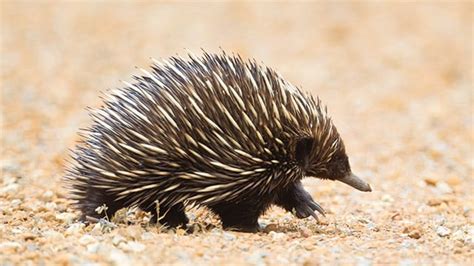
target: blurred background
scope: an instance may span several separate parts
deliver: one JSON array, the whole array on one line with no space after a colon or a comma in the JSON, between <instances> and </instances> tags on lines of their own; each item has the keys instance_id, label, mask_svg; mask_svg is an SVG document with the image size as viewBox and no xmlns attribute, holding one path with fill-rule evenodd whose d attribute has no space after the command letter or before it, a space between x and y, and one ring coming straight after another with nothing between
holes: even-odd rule
<instances>
[{"instance_id":1,"label":"blurred background","mask_svg":"<svg viewBox=\"0 0 474 266\"><path fill-rule=\"evenodd\" d=\"M345 142L354 172L368 180L375 189L372 194L362 194L340 184L310 180L305 183L315 198L338 219L357 211L382 228L388 228L385 236L369 234L369 238L386 246L397 245L389 241L405 228L403 224L391 225L384 219L398 213L418 226L426 240L423 247L447 260L473 258L471 253L435 233L440 224L425 224L442 214L453 233L460 229L472 242L473 172L473 90L472 86L473 6L469 1L435 2L318 2L304 1L293 3L267 2L249 2L221 3L217 2L89 1L56 2L45 1L2 1L0 5L1 165L3 182L0 188L0 199L8 207L12 198L19 198L24 205L40 202L42 193L50 190L58 199L65 196L60 180L68 153L78 139L77 129L90 124L85 106L100 106L100 92L120 86L119 80L131 80L137 66L147 68L153 61L149 58L163 59L178 54L184 56L187 49L199 55L201 51L237 53L246 58L253 58L277 70L293 84L320 97L327 106ZM339 247L350 250L354 242L349 242ZM443 250L442 245L451 247L459 253ZM442 203L430 206L434 199Z\"/></svg>"}]
</instances>

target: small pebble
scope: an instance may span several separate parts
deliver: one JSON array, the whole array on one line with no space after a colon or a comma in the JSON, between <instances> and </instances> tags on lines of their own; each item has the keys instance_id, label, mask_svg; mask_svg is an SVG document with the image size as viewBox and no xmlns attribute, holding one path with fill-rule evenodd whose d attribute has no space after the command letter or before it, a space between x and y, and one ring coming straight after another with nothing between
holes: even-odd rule
<instances>
[{"instance_id":1,"label":"small pebble","mask_svg":"<svg viewBox=\"0 0 474 266\"><path fill-rule=\"evenodd\" d=\"M452 235L452 239L455 239L453 240L464 242L465 235L463 231L461 230L456 230Z\"/></svg>"},{"instance_id":2,"label":"small pebble","mask_svg":"<svg viewBox=\"0 0 474 266\"><path fill-rule=\"evenodd\" d=\"M305 238L310 236L312 235L312 231L308 228L304 226L302 226L299 231L300 231L300 235L303 237L305 237Z\"/></svg>"},{"instance_id":3,"label":"small pebble","mask_svg":"<svg viewBox=\"0 0 474 266\"><path fill-rule=\"evenodd\" d=\"M448 194L453 193L453 190L447 183L443 182L439 182L436 186L437 191L438 191L443 194Z\"/></svg>"},{"instance_id":4,"label":"small pebble","mask_svg":"<svg viewBox=\"0 0 474 266\"><path fill-rule=\"evenodd\" d=\"M0 188L0 196L13 195L14 195L17 190L18 190L19 186L19 185L15 183L12 183Z\"/></svg>"},{"instance_id":5,"label":"small pebble","mask_svg":"<svg viewBox=\"0 0 474 266\"><path fill-rule=\"evenodd\" d=\"M97 253L97 252L100 248L100 243L94 243L87 245L87 247L86 248L89 253Z\"/></svg>"},{"instance_id":6,"label":"small pebble","mask_svg":"<svg viewBox=\"0 0 474 266\"><path fill-rule=\"evenodd\" d=\"M134 241L131 241L127 243L123 243L123 242L119 244L119 248L120 248L126 251L136 252L140 252L144 250L146 246L138 242Z\"/></svg>"},{"instance_id":7,"label":"small pebble","mask_svg":"<svg viewBox=\"0 0 474 266\"><path fill-rule=\"evenodd\" d=\"M450 235L451 231L449 228L442 226L438 226L436 230L436 233L441 237L445 237L449 235Z\"/></svg>"},{"instance_id":8,"label":"small pebble","mask_svg":"<svg viewBox=\"0 0 474 266\"><path fill-rule=\"evenodd\" d=\"M45 192L42 195L42 199L46 201L51 200L53 198L54 194L52 191L49 190Z\"/></svg>"},{"instance_id":9,"label":"small pebble","mask_svg":"<svg viewBox=\"0 0 474 266\"><path fill-rule=\"evenodd\" d=\"M17 208L18 208L22 202L20 199L15 199L13 200L12 200L10 204L12 206L10 207Z\"/></svg>"},{"instance_id":10,"label":"small pebble","mask_svg":"<svg viewBox=\"0 0 474 266\"><path fill-rule=\"evenodd\" d=\"M53 211L57 208L57 204L53 202L48 202L43 206L48 210Z\"/></svg>"},{"instance_id":11,"label":"small pebble","mask_svg":"<svg viewBox=\"0 0 474 266\"><path fill-rule=\"evenodd\" d=\"M112 240L112 244L116 246L117 246L122 243L126 243L126 239L123 236L119 235L115 235Z\"/></svg>"},{"instance_id":12,"label":"small pebble","mask_svg":"<svg viewBox=\"0 0 474 266\"><path fill-rule=\"evenodd\" d=\"M277 232L272 231L268 234L272 237L273 240L283 240L287 238L286 234L285 233Z\"/></svg>"},{"instance_id":13,"label":"small pebble","mask_svg":"<svg viewBox=\"0 0 474 266\"><path fill-rule=\"evenodd\" d=\"M264 227L264 232L267 233L269 233L273 231L277 231L278 229L278 225L273 223L271 224L266 225L265 229Z\"/></svg>"},{"instance_id":14,"label":"small pebble","mask_svg":"<svg viewBox=\"0 0 474 266\"><path fill-rule=\"evenodd\" d=\"M70 224L68 228L66 229L65 234L68 235L72 235L77 234L83 231L83 228L86 226L82 223L72 223L74 224Z\"/></svg>"},{"instance_id":15,"label":"small pebble","mask_svg":"<svg viewBox=\"0 0 474 266\"><path fill-rule=\"evenodd\" d=\"M224 239L228 241L232 241L236 239L236 238L233 234L226 232L224 232L223 235Z\"/></svg>"},{"instance_id":16,"label":"small pebble","mask_svg":"<svg viewBox=\"0 0 474 266\"><path fill-rule=\"evenodd\" d=\"M1 253L5 253L18 251L23 246L19 243L15 242L3 242L1 243L0 244L0 249Z\"/></svg>"},{"instance_id":17,"label":"small pebble","mask_svg":"<svg viewBox=\"0 0 474 266\"><path fill-rule=\"evenodd\" d=\"M381 199L383 202L392 202L394 201L393 197L389 196L391 195L385 194L384 194Z\"/></svg>"},{"instance_id":18,"label":"small pebble","mask_svg":"<svg viewBox=\"0 0 474 266\"><path fill-rule=\"evenodd\" d=\"M79 244L83 245L87 245L92 243L97 242L95 238L90 235L87 234L83 236L78 240Z\"/></svg>"},{"instance_id":19,"label":"small pebble","mask_svg":"<svg viewBox=\"0 0 474 266\"><path fill-rule=\"evenodd\" d=\"M76 216L75 214L71 213L64 212L62 213L56 214L55 217L56 219L61 221L67 224L71 224Z\"/></svg>"},{"instance_id":20,"label":"small pebble","mask_svg":"<svg viewBox=\"0 0 474 266\"><path fill-rule=\"evenodd\" d=\"M432 186L436 186L438 182L438 180L434 178L428 177L424 179L424 181L426 184L427 185Z\"/></svg>"}]
</instances>

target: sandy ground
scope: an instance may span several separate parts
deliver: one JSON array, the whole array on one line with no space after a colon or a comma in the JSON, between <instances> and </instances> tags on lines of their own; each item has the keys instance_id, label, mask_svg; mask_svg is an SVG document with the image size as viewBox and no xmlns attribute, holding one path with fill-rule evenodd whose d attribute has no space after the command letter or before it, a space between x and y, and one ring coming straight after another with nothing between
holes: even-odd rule
<instances>
[{"instance_id":1,"label":"sandy ground","mask_svg":"<svg viewBox=\"0 0 474 266\"><path fill-rule=\"evenodd\" d=\"M473 149L473 90L472 49L473 5L467 2L431 4L396 3L388 4L364 3L342 4L300 3L292 5L269 3L217 4L213 3L179 4L138 4L107 2L46 3L2 1L0 5L1 25L1 110L0 265L86 265L221 264L287 265L350 264L367 265L388 263L401 265L446 264L472 265L474 256ZM312 219L299 220L278 208L271 209L259 222L268 226L265 233L249 234L222 231L218 221L205 210L191 210L189 214L195 233L167 232L146 223L147 216L141 213L129 214L130 226L119 219L115 225L85 225L75 222L78 214L71 206L61 181L69 150L78 139L77 129L90 123L85 107L100 105L100 91L120 86L120 79L129 80L136 71L134 66L147 67L151 62L150 57L165 58L176 53L185 54L185 48L200 54L200 48L216 52L220 48L262 61L278 70L291 82L323 99L345 141L354 171L372 184L373 193L361 193L341 184L327 181L305 180L305 185L314 197L329 213L320 225Z\"/></svg>"}]
</instances>

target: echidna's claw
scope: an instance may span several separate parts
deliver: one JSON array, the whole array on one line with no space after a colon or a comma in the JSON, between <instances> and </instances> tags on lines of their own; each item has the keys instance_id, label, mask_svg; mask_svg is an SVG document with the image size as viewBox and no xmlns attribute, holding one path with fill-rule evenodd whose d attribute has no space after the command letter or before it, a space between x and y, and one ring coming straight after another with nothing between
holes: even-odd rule
<instances>
[{"instance_id":1,"label":"echidna's claw","mask_svg":"<svg viewBox=\"0 0 474 266\"><path fill-rule=\"evenodd\" d=\"M316 202L314 201L311 202L311 207L313 211L316 210L324 217L326 217L324 209Z\"/></svg>"}]
</instances>

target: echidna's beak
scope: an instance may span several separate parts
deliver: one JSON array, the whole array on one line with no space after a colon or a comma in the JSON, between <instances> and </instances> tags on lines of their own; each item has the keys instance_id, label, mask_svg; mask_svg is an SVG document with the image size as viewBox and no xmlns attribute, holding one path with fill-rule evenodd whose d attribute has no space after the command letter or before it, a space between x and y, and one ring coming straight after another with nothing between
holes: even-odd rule
<instances>
[{"instance_id":1,"label":"echidna's beak","mask_svg":"<svg viewBox=\"0 0 474 266\"><path fill-rule=\"evenodd\" d=\"M351 173L340 179L337 180L355 188L361 191L368 192L372 191L372 190L369 184L361 179L355 175Z\"/></svg>"}]
</instances>

